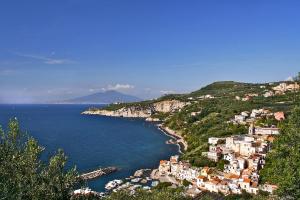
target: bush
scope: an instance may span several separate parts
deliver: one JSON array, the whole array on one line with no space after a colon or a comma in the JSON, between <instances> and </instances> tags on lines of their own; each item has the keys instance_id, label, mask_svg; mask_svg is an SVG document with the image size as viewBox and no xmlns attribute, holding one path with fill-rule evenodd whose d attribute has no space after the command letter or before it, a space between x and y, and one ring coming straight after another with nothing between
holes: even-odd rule
<instances>
[{"instance_id":1,"label":"bush","mask_svg":"<svg viewBox=\"0 0 300 200\"><path fill-rule=\"evenodd\" d=\"M44 149L44 148L40 146L36 140L27 136L20 131L18 122L15 120L10 120L7 133L0 129L0 199L31 199L35 200L42 199L54 200L70 199L70 195L78 181L77 178L78 174L75 169L64 170L67 159L62 150L58 150L57 154L51 157L48 162L44 162L39 159Z\"/></svg>"}]
</instances>

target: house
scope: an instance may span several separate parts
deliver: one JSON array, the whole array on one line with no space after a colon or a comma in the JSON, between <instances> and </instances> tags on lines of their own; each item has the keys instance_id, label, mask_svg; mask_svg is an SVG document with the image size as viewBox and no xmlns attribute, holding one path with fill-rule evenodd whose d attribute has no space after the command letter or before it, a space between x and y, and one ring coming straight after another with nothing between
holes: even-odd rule
<instances>
[{"instance_id":1,"label":"house","mask_svg":"<svg viewBox=\"0 0 300 200\"><path fill-rule=\"evenodd\" d=\"M186 168L188 169L184 169L180 170L176 177L177 178L180 180L186 180L192 182L196 182L197 178L200 174L199 171L195 168Z\"/></svg>"},{"instance_id":2,"label":"house","mask_svg":"<svg viewBox=\"0 0 300 200\"><path fill-rule=\"evenodd\" d=\"M208 177L209 173L210 175L212 171L209 167L203 167L200 172L201 176L203 176Z\"/></svg>"},{"instance_id":3,"label":"house","mask_svg":"<svg viewBox=\"0 0 300 200\"><path fill-rule=\"evenodd\" d=\"M279 130L279 128L275 128L269 127L271 128L266 128L258 127L250 126L249 129L248 133L250 134L248 135L279 135L280 128Z\"/></svg>"},{"instance_id":4,"label":"house","mask_svg":"<svg viewBox=\"0 0 300 200\"><path fill-rule=\"evenodd\" d=\"M254 139L253 137L243 136L232 136L226 138L226 148L242 155L247 156L252 155L250 154L255 153L255 147L252 146L252 141L253 143Z\"/></svg>"},{"instance_id":5,"label":"house","mask_svg":"<svg viewBox=\"0 0 300 200\"><path fill-rule=\"evenodd\" d=\"M224 154L224 160L226 160L230 162L231 163L235 158L235 153L228 153Z\"/></svg>"},{"instance_id":6,"label":"house","mask_svg":"<svg viewBox=\"0 0 300 200\"><path fill-rule=\"evenodd\" d=\"M271 193L269 194L273 194L276 189L277 191L278 187L278 186L270 184L264 184L259 188L263 191L265 191Z\"/></svg>"},{"instance_id":7,"label":"house","mask_svg":"<svg viewBox=\"0 0 300 200\"><path fill-rule=\"evenodd\" d=\"M240 188L247 191L251 188L250 187L251 179L246 178L245 180L244 178L242 182L239 182Z\"/></svg>"},{"instance_id":8,"label":"house","mask_svg":"<svg viewBox=\"0 0 300 200\"><path fill-rule=\"evenodd\" d=\"M201 175L197 177L197 183L196 183L199 188L204 187L204 182L206 182L208 180L207 177Z\"/></svg>"},{"instance_id":9,"label":"house","mask_svg":"<svg viewBox=\"0 0 300 200\"><path fill-rule=\"evenodd\" d=\"M197 111L199 112L191 112L191 116L196 116L202 113L200 112L202 111Z\"/></svg>"},{"instance_id":10,"label":"house","mask_svg":"<svg viewBox=\"0 0 300 200\"><path fill-rule=\"evenodd\" d=\"M230 194L230 190L229 185L227 180L223 180L219 183L218 187L219 191L220 192L225 195L226 195Z\"/></svg>"},{"instance_id":11,"label":"house","mask_svg":"<svg viewBox=\"0 0 300 200\"><path fill-rule=\"evenodd\" d=\"M215 98L215 97L209 94L207 95L205 95L205 99L211 99Z\"/></svg>"},{"instance_id":12,"label":"house","mask_svg":"<svg viewBox=\"0 0 300 200\"><path fill-rule=\"evenodd\" d=\"M287 85L286 89L290 91L292 91L299 90L300 88L300 86L296 83L291 84Z\"/></svg>"},{"instance_id":13,"label":"house","mask_svg":"<svg viewBox=\"0 0 300 200\"><path fill-rule=\"evenodd\" d=\"M283 92L287 91L287 84L285 83L280 83L279 85L272 88L274 91L279 91Z\"/></svg>"},{"instance_id":14,"label":"house","mask_svg":"<svg viewBox=\"0 0 300 200\"><path fill-rule=\"evenodd\" d=\"M221 154L217 152L213 152L209 151L208 153L207 151L207 158L216 162L219 160Z\"/></svg>"},{"instance_id":15,"label":"house","mask_svg":"<svg viewBox=\"0 0 300 200\"><path fill-rule=\"evenodd\" d=\"M233 174L239 176L241 175L242 171L245 167L246 162L244 159L240 158L237 158L239 159L234 160L229 164L225 164L224 167L224 172L226 173Z\"/></svg>"},{"instance_id":16,"label":"house","mask_svg":"<svg viewBox=\"0 0 300 200\"><path fill-rule=\"evenodd\" d=\"M246 117L243 115L235 115L235 121L239 123L243 123L245 121Z\"/></svg>"},{"instance_id":17,"label":"house","mask_svg":"<svg viewBox=\"0 0 300 200\"><path fill-rule=\"evenodd\" d=\"M218 193L219 189L218 191L219 186L217 185L221 182L220 181L219 179L212 179L212 180L205 182L204 183L204 188L209 191L211 192L215 192Z\"/></svg>"},{"instance_id":18,"label":"house","mask_svg":"<svg viewBox=\"0 0 300 200\"><path fill-rule=\"evenodd\" d=\"M178 163L179 159L179 156L177 155L173 156L171 156L170 159L171 164L173 164Z\"/></svg>"},{"instance_id":19,"label":"house","mask_svg":"<svg viewBox=\"0 0 300 200\"><path fill-rule=\"evenodd\" d=\"M267 98L268 97L274 96L274 92L272 91L269 91L265 92L263 96Z\"/></svg>"},{"instance_id":20,"label":"house","mask_svg":"<svg viewBox=\"0 0 300 200\"><path fill-rule=\"evenodd\" d=\"M252 99L252 97L248 96L244 96L246 97L242 98L242 101L248 101Z\"/></svg>"},{"instance_id":21,"label":"house","mask_svg":"<svg viewBox=\"0 0 300 200\"><path fill-rule=\"evenodd\" d=\"M249 114L251 114L247 111L243 111L242 113L241 111L241 115L247 117L245 118L249 117Z\"/></svg>"},{"instance_id":22,"label":"house","mask_svg":"<svg viewBox=\"0 0 300 200\"><path fill-rule=\"evenodd\" d=\"M160 163L160 164L158 169L161 174L169 174L171 172L171 168L170 161L165 160L161 160Z\"/></svg>"},{"instance_id":23,"label":"house","mask_svg":"<svg viewBox=\"0 0 300 200\"><path fill-rule=\"evenodd\" d=\"M281 121L285 119L285 115L284 112L277 112L273 114L275 115L274 116L277 121Z\"/></svg>"},{"instance_id":24,"label":"house","mask_svg":"<svg viewBox=\"0 0 300 200\"><path fill-rule=\"evenodd\" d=\"M78 189L73 192L74 195L88 195L93 193L91 189L89 188L85 188L81 189Z\"/></svg>"},{"instance_id":25,"label":"house","mask_svg":"<svg viewBox=\"0 0 300 200\"><path fill-rule=\"evenodd\" d=\"M224 140L222 138L212 137L211 136L208 140L208 144L217 145L219 140Z\"/></svg>"},{"instance_id":26,"label":"house","mask_svg":"<svg viewBox=\"0 0 300 200\"><path fill-rule=\"evenodd\" d=\"M245 178L247 179L243 179L243 181L239 183L241 188L242 189L249 193L253 194L257 194L259 190L258 187L258 183L256 182L251 182L251 179Z\"/></svg>"}]
</instances>

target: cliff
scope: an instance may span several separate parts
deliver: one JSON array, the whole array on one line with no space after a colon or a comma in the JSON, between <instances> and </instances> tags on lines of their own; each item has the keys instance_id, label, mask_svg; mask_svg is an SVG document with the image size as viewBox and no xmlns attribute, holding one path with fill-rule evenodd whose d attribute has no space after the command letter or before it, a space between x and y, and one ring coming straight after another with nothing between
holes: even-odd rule
<instances>
[{"instance_id":1,"label":"cliff","mask_svg":"<svg viewBox=\"0 0 300 200\"><path fill-rule=\"evenodd\" d=\"M120 117L145 118L149 118L152 114L160 112L164 113L173 112L182 108L189 103L179 101L177 100L163 100L165 101L161 101L150 104L148 106L144 107L143 107L136 105L131 106L127 107L123 107L119 109L113 110L97 109L85 111L81 114L95 115L99 115L116 117Z\"/></svg>"}]
</instances>

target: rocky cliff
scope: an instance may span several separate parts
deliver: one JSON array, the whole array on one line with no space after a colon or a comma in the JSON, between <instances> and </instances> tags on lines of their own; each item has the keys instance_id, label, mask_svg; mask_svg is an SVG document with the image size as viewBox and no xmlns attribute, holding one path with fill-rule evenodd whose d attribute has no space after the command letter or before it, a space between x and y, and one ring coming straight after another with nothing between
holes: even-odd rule
<instances>
[{"instance_id":1,"label":"rocky cliff","mask_svg":"<svg viewBox=\"0 0 300 200\"><path fill-rule=\"evenodd\" d=\"M95 110L91 110L85 111L81 114L98 115L120 117L147 118L151 116L153 114L159 112L167 113L168 112L173 112L182 108L187 104L186 102L182 102L177 100L164 100L166 101L162 101L150 104L146 107L135 106L125 107L112 111L103 109Z\"/></svg>"}]
</instances>

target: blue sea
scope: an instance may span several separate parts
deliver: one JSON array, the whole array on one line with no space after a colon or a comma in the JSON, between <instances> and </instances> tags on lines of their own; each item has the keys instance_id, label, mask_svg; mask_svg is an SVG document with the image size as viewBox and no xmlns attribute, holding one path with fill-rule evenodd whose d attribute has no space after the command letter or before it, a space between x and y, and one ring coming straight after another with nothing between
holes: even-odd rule
<instances>
[{"instance_id":1,"label":"blue sea","mask_svg":"<svg viewBox=\"0 0 300 200\"><path fill-rule=\"evenodd\" d=\"M0 105L0 123L5 130L10 118L17 117L22 129L39 141L40 144L46 148L43 157L50 157L58 148L62 148L68 157L68 167L76 165L79 172L86 172L100 167L115 166L121 169L117 172L92 181L88 182L88 186L97 191L103 191L105 183L114 179L122 179L131 176L137 170L143 168L157 168L160 159L167 159L172 155L178 154L178 147L175 145L168 145L164 143L170 138L163 134L155 125L140 119L112 118L110 117L82 115L79 113L94 105Z\"/></svg>"}]
</instances>

